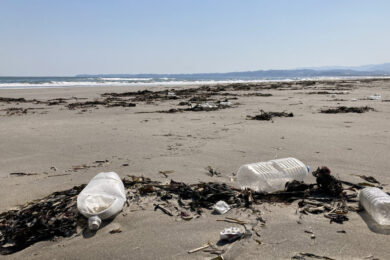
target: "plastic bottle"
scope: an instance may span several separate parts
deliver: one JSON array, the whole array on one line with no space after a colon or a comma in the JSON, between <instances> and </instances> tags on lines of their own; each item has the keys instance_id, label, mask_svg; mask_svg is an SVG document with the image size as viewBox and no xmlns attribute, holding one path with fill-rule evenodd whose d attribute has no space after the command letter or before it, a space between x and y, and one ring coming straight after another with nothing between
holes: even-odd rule
<instances>
[{"instance_id":1,"label":"plastic bottle","mask_svg":"<svg viewBox=\"0 0 390 260\"><path fill-rule=\"evenodd\" d=\"M368 187L361 190L359 196L360 203L364 208L372 217L378 224L383 225L390 225L390 196L379 188L372 187Z\"/></svg>"},{"instance_id":2,"label":"plastic bottle","mask_svg":"<svg viewBox=\"0 0 390 260\"><path fill-rule=\"evenodd\" d=\"M237 175L237 181L242 189L249 188L255 191L264 192L271 192L284 189L286 182L294 180L302 181L307 175L310 169L302 162L294 158L284 158L282 159L278 159L265 162L261 162L243 165L239 169Z\"/></svg>"},{"instance_id":3,"label":"plastic bottle","mask_svg":"<svg viewBox=\"0 0 390 260\"><path fill-rule=\"evenodd\" d=\"M88 218L88 225L91 230L97 230L100 226L102 220L107 219L114 216L121 211L126 200L125 192L123 183L118 175L114 172L103 172L96 175L81 192L78 196L77 201L77 208L81 214Z\"/></svg>"}]
</instances>

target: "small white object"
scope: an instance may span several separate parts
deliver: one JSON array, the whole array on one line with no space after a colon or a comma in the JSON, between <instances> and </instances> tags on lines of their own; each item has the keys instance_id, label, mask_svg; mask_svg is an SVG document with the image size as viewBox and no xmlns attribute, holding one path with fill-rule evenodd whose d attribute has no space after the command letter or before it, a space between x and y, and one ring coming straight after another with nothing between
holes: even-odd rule
<instances>
[{"instance_id":1,"label":"small white object","mask_svg":"<svg viewBox=\"0 0 390 260\"><path fill-rule=\"evenodd\" d=\"M376 95L369 96L369 99L372 100L377 100L381 99L381 95L378 93L374 94Z\"/></svg>"},{"instance_id":2,"label":"small white object","mask_svg":"<svg viewBox=\"0 0 390 260\"><path fill-rule=\"evenodd\" d=\"M221 101L219 104L222 106L230 107L232 105L230 101Z\"/></svg>"},{"instance_id":3,"label":"small white object","mask_svg":"<svg viewBox=\"0 0 390 260\"><path fill-rule=\"evenodd\" d=\"M176 93L174 92L168 92L167 95L169 97L176 97Z\"/></svg>"},{"instance_id":4,"label":"small white object","mask_svg":"<svg viewBox=\"0 0 390 260\"><path fill-rule=\"evenodd\" d=\"M200 107L204 108L208 108L212 109L213 108L217 108L217 105L213 103L207 102L205 103L203 103L199 105Z\"/></svg>"},{"instance_id":5,"label":"small white object","mask_svg":"<svg viewBox=\"0 0 390 260\"><path fill-rule=\"evenodd\" d=\"M220 233L220 239L223 240L232 240L240 237L243 236L243 232L240 228L234 227L229 227L231 228L226 228L222 231Z\"/></svg>"},{"instance_id":6,"label":"small white object","mask_svg":"<svg viewBox=\"0 0 390 260\"><path fill-rule=\"evenodd\" d=\"M126 200L125 192L123 183L118 175L114 172L102 172L95 176L81 192L78 196L77 201L77 208L81 214L88 218L88 222L90 230L97 230L100 226L102 220L107 219L114 216L121 211Z\"/></svg>"},{"instance_id":7,"label":"small white object","mask_svg":"<svg viewBox=\"0 0 390 260\"><path fill-rule=\"evenodd\" d=\"M230 206L224 201L218 201L214 206L214 212L215 212L221 215L224 214L230 210Z\"/></svg>"},{"instance_id":8,"label":"small white object","mask_svg":"<svg viewBox=\"0 0 390 260\"><path fill-rule=\"evenodd\" d=\"M237 173L237 179L238 183L242 189L249 188L255 191L266 192L271 192L285 189L285 183L293 180L302 181L307 175L310 169L303 163L297 159L293 158L284 158L282 159L278 159L265 162L261 162L243 165L239 169Z\"/></svg>"},{"instance_id":9,"label":"small white object","mask_svg":"<svg viewBox=\"0 0 390 260\"><path fill-rule=\"evenodd\" d=\"M357 102L357 98L352 98L351 101L355 102L356 100Z\"/></svg>"},{"instance_id":10,"label":"small white object","mask_svg":"<svg viewBox=\"0 0 390 260\"><path fill-rule=\"evenodd\" d=\"M370 187L360 190L359 197L360 203L364 208L372 217L378 224L383 225L390 225L390 196L386 193L380 189L375 187Z\"/></svg>"}]
</instances>

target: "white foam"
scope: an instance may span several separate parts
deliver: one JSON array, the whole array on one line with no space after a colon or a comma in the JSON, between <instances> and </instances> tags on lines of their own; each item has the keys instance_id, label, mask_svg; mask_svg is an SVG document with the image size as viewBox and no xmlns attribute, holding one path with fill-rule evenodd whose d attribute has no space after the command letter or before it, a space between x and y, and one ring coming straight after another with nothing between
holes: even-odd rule
<instances>
[{"instance_id":1,"label":"white foam","mask_svg":"<svg viewBox=\"0 0 390 260\"><path fill-rule=\"evenodd\" d=\"M53 88L76 87L106 87L125 86L123 87L132 86L151 86L149 87L158 86L178 86L201 85L232 84L230 83L251 83L274 82L308 81L314 80L331 81L343 79L349 79L386 78L390 78L390 77L312 77L308 78L299 78L277 79L269 79L247 80L178 80L162 81L139 82L133 82L125 81L121 80L130 78L108 78L112 81L102 81L97 78L93 81L55 81L40 83L12 82L14 83L0 83L0 89L16 89Z\"/></svg>"},{"instance_id":2,"label":"white foam","mask_svg":"<svg viewBox=\"0 0 390 260\"><path fill-rule=\"evenodd\" d=\"M153 79L154 78L110 78L102 77L104 78L99 78L100 80L109 81L149 81Z\"/></svg>"}]
</instances>

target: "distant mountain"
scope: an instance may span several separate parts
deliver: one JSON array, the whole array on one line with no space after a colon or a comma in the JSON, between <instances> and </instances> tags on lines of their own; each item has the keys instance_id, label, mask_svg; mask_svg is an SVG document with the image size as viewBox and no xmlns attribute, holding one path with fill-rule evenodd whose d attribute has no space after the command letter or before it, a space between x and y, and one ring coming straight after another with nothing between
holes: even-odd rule
<instances>
[{"instance_id":1,"label":"distant mountain","mask_svg":"<svg viewBox=\"0 0 390 260\"><path fill-rule=\"evenodd\" d=\"M317 67L308 67L303 69L310 69L318 71L329 70L351 70L363 72L365 71L368 72L383 72L390 73L390 63L385 63L381 64L375 64L359 66L337 66Z\"/></svg>"},{"instance_id":2,"label":"distant mountain","mask_svg":"<svg viewBox=\"0 0 390 260\"><path fill-rule=\"evenodd\" d=\"M215 73L176 74L97 74L93 75L87 74L80 74L75 77L109 77L132 78L171 78L187 80L210 80L237 79L247 80L254 79L267 79L290 78L313 77L332 77L355 76L390 76L390 63L383 63L385 64L358 66L356 67L329 67L307 68L301 69L279 70L263 70L239 72Z\"/></svg>"},{"instance_id":3,"label":"distant mountain","mask_svg":"<svg viewBox=\"0 0 390 260\"><path fill-rule=\"evenodd\" d=\"M357 69L360 69L362 71L377 71L390 72L390 63L382 63L384 64L370 65L369 65L357 67Z\"/></svg>"}]
</instances>

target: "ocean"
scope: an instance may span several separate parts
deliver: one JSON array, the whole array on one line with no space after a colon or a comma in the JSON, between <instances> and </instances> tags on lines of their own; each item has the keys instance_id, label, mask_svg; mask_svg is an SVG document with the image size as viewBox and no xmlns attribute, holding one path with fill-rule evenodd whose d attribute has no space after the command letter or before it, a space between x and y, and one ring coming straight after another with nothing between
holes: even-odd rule
<instances>
[{"instance_id":1,"label":"ocean","mask_svg":"<svg viewBox=\"0 0 390 260\"><path fill-rule=\"evenodd\" d=\"M214 77L202 77L190 76L186 77L182 76L178 77L111 77L104 77L53 77L0 77L0 89L23 89L46 88L84 87L98 87L121 86L174 86L187 85L210 84L215 84L255 82L278 81L307 80L321 79L323 80L330 79L328 80L344 78L368 78L366 77L270 77L265 78L257 77L221 77L217 75Z\"/></svg>"}]
</instances>

